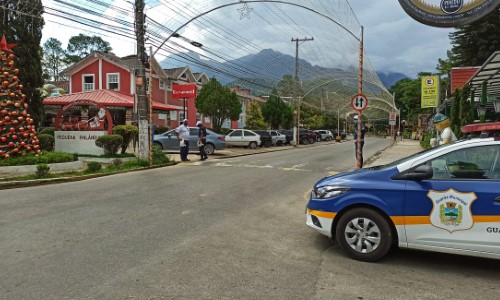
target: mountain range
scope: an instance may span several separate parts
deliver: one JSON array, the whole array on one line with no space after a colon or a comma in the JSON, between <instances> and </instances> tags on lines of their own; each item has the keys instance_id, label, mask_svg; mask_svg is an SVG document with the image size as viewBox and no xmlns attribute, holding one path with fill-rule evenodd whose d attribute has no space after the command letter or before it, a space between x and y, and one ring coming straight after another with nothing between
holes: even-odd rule
<instances>
[{"instance_id":1,"label":"mountain range","mask_svg":"<svg viewBox=\"0 0 500 300\"><path fill-rule=\"evenodd\" d=\"M236 59L223 62L219 62L205 59L198 54L194 52L181 53L167 58L161 62L162 68L173 68L189 66L192 72L204 72L209 78L214 77L220 82L225 85L229 85L237 81L239 85L245 82L265 86L273 85L277 82L282 79L284 75L294 75L295 57L270 49L264 49L258 53L244 56ZM348 70L337 68L328 68L310 64L307 60L299 59L300 73L300 79L305 81L313 79L320 76L337 76L344 74L352 76L354 69ZM405 74L388 71L376 71L383 85L388 89L397 81L404 78L409 78Z\"/></svg>"}]
</instances>

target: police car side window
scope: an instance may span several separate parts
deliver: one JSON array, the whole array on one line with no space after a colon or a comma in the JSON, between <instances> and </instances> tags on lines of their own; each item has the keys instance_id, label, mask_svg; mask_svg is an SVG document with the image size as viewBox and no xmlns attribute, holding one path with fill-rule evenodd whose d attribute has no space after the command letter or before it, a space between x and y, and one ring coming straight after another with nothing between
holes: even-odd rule
<instances>
[{"instance_id":1,"label":"police car side window","mask_svg":"<svg viewBox=\"0 0 500 300\"><path fill-rule=\"evenodd\" d=\"M434 159L429 162L433 169L433 179L449 180L460 179L498 179L496 175L497 171L495 165L498 155L499 147L495 145L490 146L474 147L455 151Z\"/></svg>"}]
</instances>

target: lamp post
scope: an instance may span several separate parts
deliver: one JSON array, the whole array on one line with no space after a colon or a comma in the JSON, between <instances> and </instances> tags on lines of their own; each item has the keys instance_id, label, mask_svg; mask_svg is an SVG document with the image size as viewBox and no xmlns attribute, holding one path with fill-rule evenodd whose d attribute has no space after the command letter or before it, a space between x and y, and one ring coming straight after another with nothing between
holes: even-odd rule
<instances>
[{"instance_id":1,"label":"lamp post","mask_svg":"<svg viewBox=\"0 0 500 300\"><path fill-rule=\"evenodd\" d=\"M486 112L487 110L485 105L481 104L482 105L479 105L477 109L478 115L480 119L480 123L484 123L485 122Z\"/></svg>"}]
</instances>

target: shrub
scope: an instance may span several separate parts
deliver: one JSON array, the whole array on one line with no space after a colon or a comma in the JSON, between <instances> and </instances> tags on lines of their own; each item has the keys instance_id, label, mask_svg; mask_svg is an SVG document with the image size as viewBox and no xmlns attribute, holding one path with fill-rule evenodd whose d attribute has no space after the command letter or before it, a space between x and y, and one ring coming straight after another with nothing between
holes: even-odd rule
<instances>
[{"instance_id":1,"label":"shrub","mask_svg":"<svg viewBox=\"0 0 500 300\"><path fill-rule=\"evenodd\" d=\"M225 128L221 128L219 131L221 132L216 132L222 135L227 135L227 133L228 133L233 129Z\"/></svg>"},{"instance_id":2,"label":"shrub","mask_svg":"<svg viewBox=\"0 0 500 300\"><path fill-rule=\"evenodd\" d=\"M120 159L115 159L112 161L112 165L114 165L116 167L121 166L119 165L123 164L123 161Z\"/></svg>"},{"instance_id":3,"label":"shrub","mask_svg":"<svg viewBox=\"0 0 500 300\"><path fill-rule=\"evenodd\" d=\"M36 177L41 178L47 177L49 173L50 169L50 166L46 164L38 164L37 167L36 173Z\"/></svg>"},{"instance_id":4,"label":"shrub","mask_svg":"<svg viewBox=\"0 0 500 300\"><path fill-rule=\"evenodd\" d=\"M100 163L96 162L88 162L87 165L87 169L84 171L87 173L94 173L98 172L102 169L102 165Z\"/></svg>"},{"instance_id":5,"label":"shrub","mask_svg":"<svg viewBox=\"0 0 500 300\"><path fill-rule=\"evenodd\" d=\"M152 161L153 165L162 164L168 163L170 161L169 159L161 149L159 146L155 145L153 145L152 152Z\"/></svg>"},{"instance_id":6,"label":"shrub","mask_svg":"<svg viewBox=\"0 0 500 300\"><path fill-rule=\"evenodd\" d=\"M420 146L421 144L422 148L427 149L431 148L430 142L431 138L435 137L436 135L435 131L430 133L426 133L423 137L423 138L420 142Z\"/></svg>"},{"instance_id":7,"label":"shrub","mask_svg":"<svg viewBox=\"0 0 500 300\"><path fill-rule=\"evenodd\" d=\"M55 129L54 127L46 127L39 131L38 135L47 134L52 136L53 137L54 137L54 133Z\"/></svg>"},{"instance_id":8,"label":"shrub","mask_svg":"<svg viewBox=\"0 0 500 300\"><path fill-rule=\"evenodd\" d=\"M123 138L121 135L113 134L111 135L105 135L101 136L96 140L95 144L99 147L104 149L106 154L116 154L116 153L123 142Z\"/></svg>"},{"instance_id":9,"label":"shrub","mask_svg":"<svg viewBox=\"0 0 500 300\"><path fill-rule=\"evenodd\" d=\"M121 145L121 154L125 153L130 143L134 137L134 136L138 135L138 127L133 125L118 125L113 128L113 134L122 136L123 140Z\"/></svg>"},{"instance_id":10,"label":"shrub","mask_svg":"<svg viewBox=\"0 0 500 300\"><path fill-rule=\"evenodd\" d=\"M54 150L55 140L53 135L47 134L38 134L37 137L40 142L40 149L43 151L52 151Z\"/></svg>"},{"instance_id":11,"label":"shrub","mask_svg":"<svg viewBox=\"0 0 500 300\"><path fill-rule=\"evenodd\" d=\"M29 165L33 165L45 163L45 164L52 163L70 162L78 159L78 157L75 158L73 154L58 152L44 152L40 155L29 155L17 157L13 157L6 159L0 159L0 166L8 166Z\"/></svg>"}]
</instances>

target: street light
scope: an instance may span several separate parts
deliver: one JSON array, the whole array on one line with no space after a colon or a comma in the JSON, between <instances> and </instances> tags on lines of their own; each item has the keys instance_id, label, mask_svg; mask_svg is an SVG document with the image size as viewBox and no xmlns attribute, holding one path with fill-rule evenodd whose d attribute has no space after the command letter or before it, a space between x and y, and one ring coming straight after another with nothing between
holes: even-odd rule
<instances>
[{"instance_id":1,"label":"street light","mask_svg":"<svg viewBox=\"0 0 500 300\"><path fill-rule=\"evenodd\" d=\"M484 123L485 122L485 118L487 109L486 106L481 104L482 105L479 105L477 109L478 115L480 119L480 123Z\"/></svg>"}]
</instances>

